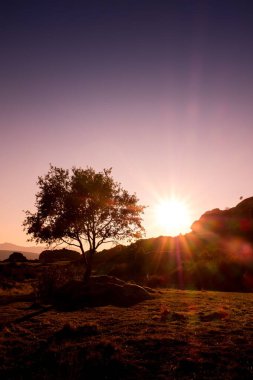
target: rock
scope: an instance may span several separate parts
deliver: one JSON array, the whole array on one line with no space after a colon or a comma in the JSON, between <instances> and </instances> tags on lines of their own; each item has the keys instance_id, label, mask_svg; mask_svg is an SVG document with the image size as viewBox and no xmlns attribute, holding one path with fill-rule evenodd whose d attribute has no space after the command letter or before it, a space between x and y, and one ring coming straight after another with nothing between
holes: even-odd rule
<instances>
[{"instance_id":1,"label":"rock","mask_svg":"<svg viewBox=\"0 0 253 380\"><path fill-rule=\"evenodd\" d=\"M253 196L242 201L234 207L228 209L222 210L216 208L210 211L205 212L200 218L200 219L194 222L191 227L193 232L208 237L214 237L215 235L230 236L237 236L245 238L250 241L253 241Z\"/></svg>"},{"instance_id":2,"label":"rock","mask_svg":"<svg viewBox=\"0 0 253 380\"><path fill-rule=\"evenodd\" d=\"M115 277L106 275L102 275L98 276L91 276L90 280L90 284L113 284L122 285L126 284L126 282Z\"/></svg>"},{"instance_id":3,"label":"rock","mask_svg":"<svg viewBox=\"0 0 253 380\"><path fill-rule=\"evenodd\" d=\"M152 298L148 291L138 285L125 283L125 282L116 278L108 276L95 276L91 278L88 286L81 281L70 281L55 292L54 299L54 303L59 309L72 310L87 306L100 306L111 305L123 307L127 307Z\"/></svg>"},{"instance_id":4,"label":"rock","mask_svg":"<svg viewBox=\"0 0 253 380\"><path fill-rule=\"evenodd\" d=\"M117 305L122 306L130 306L140 302L144 300L150 299L152 298L150 294L142 287L137 285L131 284L125 284L124 286L115 288L116 292L115 293L116 296L115 301Z\"/></svg>"}]
</instances>

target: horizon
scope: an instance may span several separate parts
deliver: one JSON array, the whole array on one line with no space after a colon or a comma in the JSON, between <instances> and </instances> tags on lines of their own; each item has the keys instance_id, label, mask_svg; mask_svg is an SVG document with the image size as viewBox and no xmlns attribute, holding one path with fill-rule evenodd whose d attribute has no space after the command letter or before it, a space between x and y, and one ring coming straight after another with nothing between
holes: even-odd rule
<instances>
[{"instance_id":1,"label":"horizon","mask_svg":"<svg viewBox=\"0 0 253 380\"><path fill-rule=\"evenodd\" d=\"M194 232L192 225L200 220L203 215L210 212L210 211L214 211L218 210L222 212L227 210L234 209L238 205L253 198L253 196L246 198L240 197L240 201L235 205L230 208L220 209L216 207L211 210L207 210L195 220L191 224L191 228L186 230L185 232L180 232L176 234L164 234L153 236L148 236L144 235L144 236L140 238L134 239L130 242L123 241L119 241L114 243L105 243L100 247L98 251L102 251L105 250L110 249L119 245L128 246L139 240L157 239L161 238L172 239L186 236L189 234ZM21 250L24 248L28 249L27 253L34 253L38 254L47 249L51 250L55 250L55 247L60 247L58 249L62 249L66 248L72 250L78 251L79 253L79 248L74 248L69 244L64 243L58 244L53 243L49 246L45 243L37 243L33 241L30 243L33 245L27 245L17 244L13 242L9 242L5 241L5 242L0 243L0 250L7 251L11 251L16 249ZM8 248L1 249L2 245L3 246L11 246ZM33 248L36 251L32 251Z\"/></svg>"},{"instance_id":2,"label":"horizon","mask_svg":"<svg viewBox=\"0 0 253 380\"><path fill-rule=\"evenodd\" d=\"M33 210L37 189L37 178L46 174L50 164L64 168L92 166L96 171L112 167L113 178L131 193L136 193L141 204L149 206L145 211L143 224L146 230L146 238L190 231L190 225L205 212L217 208L235 207L241 200L252 196L253 180L251 173L253 129L252 122L253 77L252 73L253 59L252 45L253 37L253 4L247 1L189 0L155 1L148 0L113 2L96 1L71 4L65 1L45 1L41 4L28 1L25 5L15 0L3 5L0 14L3 56L1 60L0 121L1 135L0 168L2 183L0 190L1 207L0 230L0 241L14 241L18 245L28 244L22 225L25 215L22 210ZM156 217L157 207L162 201L165 209L172 198L187 205L188 214L176 230L172 222L159 213L160 222Z\"/></svg>"}]
</instances>

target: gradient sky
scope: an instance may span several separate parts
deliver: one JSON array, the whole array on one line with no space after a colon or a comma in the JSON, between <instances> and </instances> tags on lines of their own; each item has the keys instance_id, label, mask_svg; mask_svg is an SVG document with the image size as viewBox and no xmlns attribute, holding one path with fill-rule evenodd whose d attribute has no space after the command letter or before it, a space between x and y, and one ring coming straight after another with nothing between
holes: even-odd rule
<instances>
[{"instance_id":1,"label":"gradient sky","mask_svg":"<svg viewBox=\"0 0 253 380\"><path fill-rule=\"evenodd\" d=\"M46 173L50 163L66 168L92 166L98 171L112 166L114 178L131 192L136 192L142 204L149 205L144 217L147 237L163 235L168 233L154 222L154 207L161 198L168 198L173 194L189 203L192 221L209 209L235 206L241 197L253 196L252 164L253 158L253 1L227 0L157 0L23 1L8 0L0 4L0 171L1 175L0 198L0 241L26 245L26 235L22 230L23 210L32 210L35 198L37 177Z\"/></svg>"}]
</instances>

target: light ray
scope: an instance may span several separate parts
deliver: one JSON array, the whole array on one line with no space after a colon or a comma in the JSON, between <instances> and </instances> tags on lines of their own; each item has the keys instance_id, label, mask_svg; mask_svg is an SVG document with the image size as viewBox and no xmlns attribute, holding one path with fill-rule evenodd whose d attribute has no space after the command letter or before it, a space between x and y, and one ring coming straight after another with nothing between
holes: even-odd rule
<instances>
[{"instance_id":1,"label":"light ray","mask_svg":"<svg viewBox=\"0 0 253 380\"><path fill-rule=\"evenodd\" d=\"M169 199L165 199L160 201L155 207L155 217L157 222L160 226L164 228L165 232L166 233L172 236L175 236L185 232L189 231L190 226L191 222L190 219L190 215L188 205L182 200L175 198L171 198Z\"/></svg>"}]
</instances>

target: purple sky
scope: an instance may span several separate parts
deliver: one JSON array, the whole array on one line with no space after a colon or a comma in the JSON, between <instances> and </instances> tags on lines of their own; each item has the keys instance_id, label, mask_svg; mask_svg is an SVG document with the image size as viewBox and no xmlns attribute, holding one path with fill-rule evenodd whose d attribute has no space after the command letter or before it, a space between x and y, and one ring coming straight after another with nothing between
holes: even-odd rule
<instances>
[{"instance_id":1,"label":"purple sky","mask_svg":"<svg viewBox=\"0 0 253 380\"><path fill-rule=\"evenodd\" d=\"M26 235L22 230L23 210L33 208L37 177L46 173L50 163L67 168L74 166L91 166L98 170L112 166L114 178L131 192L136 192L142 203L149 205L144 218L148 238L166 233L154 222L153 209L159 200L172 194L189 202L193 221L208 209L231 207L237 204L240 196L253 196L253 179L251 167L253 160L253 48L253 1L214 0L206 1L179 0L65 1L7 1L0 7L0 40L1 44L0 77L0 171L1 175L0 198L0 242L9 241L19 244L26 244Z\"/></svg>"}]
</instances>

